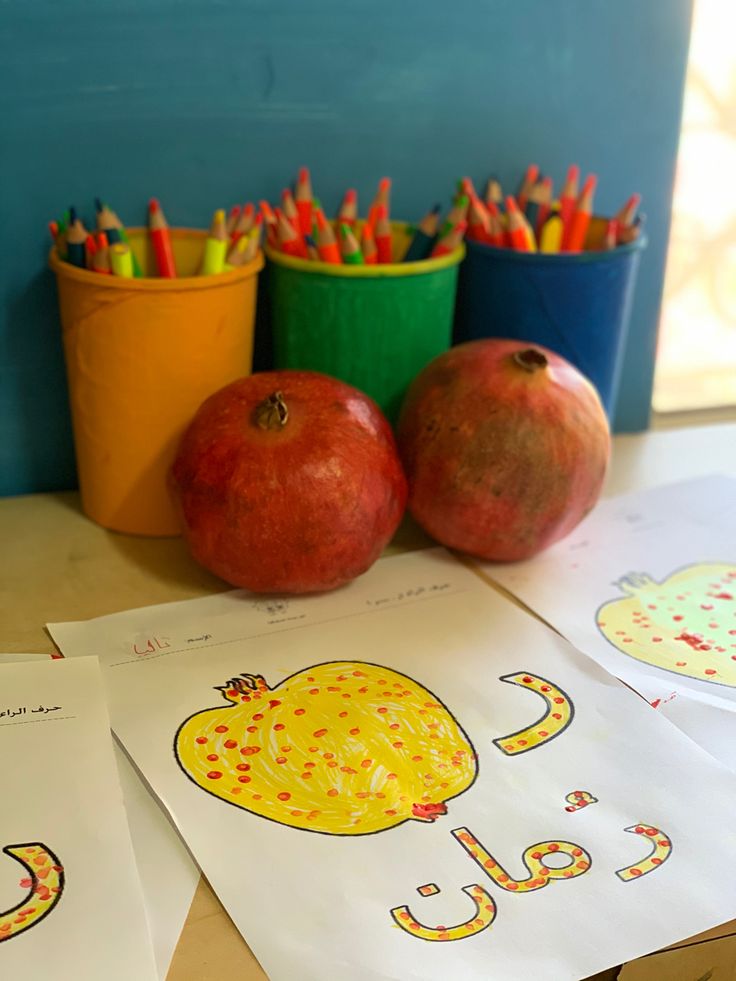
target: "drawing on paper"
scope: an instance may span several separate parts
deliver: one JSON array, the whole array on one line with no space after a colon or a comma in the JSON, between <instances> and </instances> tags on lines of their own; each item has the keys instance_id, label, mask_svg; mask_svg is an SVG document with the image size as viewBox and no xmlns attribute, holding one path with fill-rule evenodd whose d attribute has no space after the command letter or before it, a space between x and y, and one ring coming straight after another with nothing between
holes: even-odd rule
<instances>
[{"instance_id":1,"label":"drawing on paper","mask_svg":"<svg viewBox=\"0 0 736 981\"><path fill-rule=\"evenodd\" d=\"M571 812L576 812L591 804L597 803L598 799L586 791L577 790L570 793L565 796L565 800L567 804L564 811Z\"/></svg>"},{"instance_id":2,"label":"drawing on paper","mask_svg":"<svg viewBox=\"0 0 736 981\"><path fill-rule=\"evenodd\" d=\"M490 894L480 885L474 884L462 887L462 891L468 895L474 904L474 912L468 920L452 926L439 925L435 927L428 927L418 920L406 904L389 910L396 925L412 935L428 941L449 941L458 940L479 933L491 925L496 916L496 905ZM426 887L419 887L417 891L426 896L441 892L439 888L431 884L433 888L431 892L422 892Z\"/></svg>"},{"instance_id":3,"label":"drawing on paper","mask_svg":"<svg viewBox=\"0 0 736 981\"><path fill-rule=\"evenodd\" d=\"M0 912L0 942L5 941L35 926L52 911L61 898L64 885L64 871L56 855L46 846L39 842L33 842L6 846L1 850L22 865L27 874L18 884L27 891L23 899L10 909Z\"/></svg>"},{"instance_id":4,"label":"drawing on paper","mask_svg":"<svg viewBox=\"0 0 736 981\"><path fill-rule=\"evenodd\" d=\"M596 617L597 626L605 638L620 651L646 664L671 672L720 685L736 687L736 565L720 563L695 563L679 569L663 580L658 582L645 573L631 573L615 583L626 596L605 603L598 611Z\"/></svg>"},{"instance_id":5,"label":"drawing on paper","mask_svg":"<svg viewBox=\"0 0 736 981\"><path fill-rule=\"evenodd\" d=\"M561 734L572 722L574 715L574 706L568 695L561 689L546 679L523 672L503 676L499 680L526 688L541 696L547 704L544 713L534 724L503 737L493 740L494 745L507 755L516 755L533 750Z\"/></svg>"},{"instance_id":6,"label":"drawing on paper","mask_svg":"<svg viewBox=\"0 0 736 981\"><path fill-rule=\"evenodd\" d=\"M537 843L526 848L522 855L522 862L528 874L524 879L515 879L466 827L451 830L451 834L489 877L502 889L520 894L538 890L547 886L551 881L572 879L586 873L591 865L591 858L588 852L577 843L565 841L546 841ZM564 859L564 865L549 865L544 861L553 855L555 861L559 858Z\"/></svg>"},{"instance_id":7,"label":"drawing on paper","mask_svg":"<svg viewBox=\"0 0 736 981\"><path fill-rule=\"evenodd\" d=\"M196 712L181 724L174 738L174 755L187 777L209 794L272 821L303 830L334 835L363 835L383 831L409 820L431 822L447 812L447 802L467 790L477 777L477 755L468 737L446 706L431 692L414 680L389 668L365 662L338 661L310 666L270 688L263 676L244 674L219 687L226 704Z\"/></svg>"},{"instance_id":8,"label":"drawing on paper","mask_svg":"<svg viewBox=\"0 0 736 981\"><path fill-rule=\"evenodd\" d=\"M624 831L642 836L650 843L650 851L647 857L631 865L616 871L616 875L623 881L628 881L638 878L651 872L660 867L669 857L672 851L672 843L668 835L655 827L642 824L626 827Z\"/></svg>"}]
</instances>

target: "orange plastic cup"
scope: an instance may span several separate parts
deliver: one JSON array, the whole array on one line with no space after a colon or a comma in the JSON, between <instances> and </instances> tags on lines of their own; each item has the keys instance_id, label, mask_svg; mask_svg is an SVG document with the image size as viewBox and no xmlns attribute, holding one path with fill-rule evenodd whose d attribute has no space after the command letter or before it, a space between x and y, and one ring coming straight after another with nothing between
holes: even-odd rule
<instances>
[{"instance_id":1,"label":"orange plastic cup","mask_svg":"<svg viewBox=\"0 0 736 981\"><path fill-rule=\"evenodd\" d=\"M170 231L179 279L154 278L154 259L145 229L128 229L128 238L147 278L106 277L60 260L52 250L49 262L56 275L82 508L91 519L107 528L126 533L156 536L179 535L180 528L167 485L167 474L181 435L201 403L211 394L237 378L251 373L257 281L264 257L260 254L249 264L218 275L197 276L207 231L175 228Z\"/></svg>"}]
</instances>

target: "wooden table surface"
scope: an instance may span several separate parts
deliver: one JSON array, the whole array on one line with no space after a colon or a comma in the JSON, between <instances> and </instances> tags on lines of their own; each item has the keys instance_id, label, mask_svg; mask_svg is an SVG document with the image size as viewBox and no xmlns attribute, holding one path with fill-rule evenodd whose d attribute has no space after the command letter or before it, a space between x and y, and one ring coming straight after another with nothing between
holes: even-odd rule
<instances>
[{"instance_id":1,"label":"wooden table surface","mask_svg":"<svg viewBox=\"0 0 736 981\"><path fill-rule=\"evenodd\" d=\"M53 646L43 627L46 622L86 619L122 610L206 595L229 587L193 562L179 538L150 539L113 533L100 528L83 515L76 491L0 499L0 538L4 560L0 568L0 652L50 653ZM736 424L727 424L615 437L612 467L604 490L609 495L715 472L736 475ZM204 879L200 881L166 981L262 981L266 976ZM388 555L425 547L433 543L407 518L386 551ZM736 934L736 922L718 929L719 937ZM614 970L596 976L602 981L617 977Z\"/></svg>"}]
</instances>

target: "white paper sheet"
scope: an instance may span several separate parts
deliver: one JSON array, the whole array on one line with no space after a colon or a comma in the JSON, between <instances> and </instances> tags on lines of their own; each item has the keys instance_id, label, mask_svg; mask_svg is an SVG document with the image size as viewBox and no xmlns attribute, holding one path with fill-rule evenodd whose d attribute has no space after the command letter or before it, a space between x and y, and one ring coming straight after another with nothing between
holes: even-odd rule
<instances>
[{"instance_id":1,"label":"white paper sheet","mask_svg":"<svg viewBox=\"0 0 736 981\"><path fill-rule=\"evenodd\" d=\"M113 739L113 745L137 867L141 881L146 912L160 981L165 981L177 943L188 914L200 877L200 872L170 820L121 747ZM32 660L48 660L52 655L22 653L16 654L0 654L0 665Z\"/></svg>"},{"instance_id":2,"label":"white paper sheet","mask_svg":"<svg viewBox=\"0 0 736 981\"><path fill-rule=\"evenodd\" d=\"M274 981L359 981L432 979L576 979L658 948L736 915L736 892L723 870L736 863L736 836L727 833L736 804L736 778L618 682L561 638L499 596L442 549L382 560L352 585L326 596L268 600L238 592L122 613L83 623L49 625L63 652L102 654L114 728L166 806L233 919ZM554 850L567 854L565 871L551 872ZM475 836L493 856L471 857Z\"/></svg>"},{"instance_id":3,"label":"white paper sheet","mask_svg":"<svg viewBox=\"0 0 736 981\"><path fill-rule=\"evenodd\" d=\"M727 765L736 768L736 480L723 476L712 476L602 500L572 535L530 561L506 565L481 564L484 571L529 606L570 641L640 693L663 714Z\"/></svg>"},{"instance_id":4,"label":"white paper sheet","mask_svg":"<svg viewBox=\"0 0 736 981\"><path fill-rule=\"evenodd\" d=\"M50 660L4 664L0 672L0 784L3 793L0 820L0 977L17 981L35 981L48 975L59 981L153 981L157 974L113 753L102 681L95 657L76 661Z\"/></svg>"}]
</instances>

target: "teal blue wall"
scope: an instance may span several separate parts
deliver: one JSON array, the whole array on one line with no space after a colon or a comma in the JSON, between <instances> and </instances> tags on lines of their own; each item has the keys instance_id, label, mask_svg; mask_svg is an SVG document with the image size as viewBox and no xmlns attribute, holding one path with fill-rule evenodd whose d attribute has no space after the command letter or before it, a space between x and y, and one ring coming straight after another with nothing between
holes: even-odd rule
<instances>
[{"instance_id":1,"label":"teal blue wall","mask_svg":"<svg viewBox=\"0 0 736 981\"><path fill-rule=\"evenodd\" d=\"M393 176L395 216L416 219L464 173L481 183L492 169L511 186L531 159L559 181L572 160L599 175L598 209L615 210L634 189L643 193L650 245L641 266L616 427L631 431L647 425L652 373L692 0L272 0L5 0L0 17L3 53L0 75L3 135L0 168L3 301L0 319L0 494L74 487L75 471L53 278L44 266L48 245L46 222L74 202L89 215L94 195L106 197L129 225L143 222L146 198L159 195L172 224L206 225L214 207L277 194L302 163L310 165L319 194L330 211L349 182L366 198L382 174Z\"/></svg>"}]
</instances>

